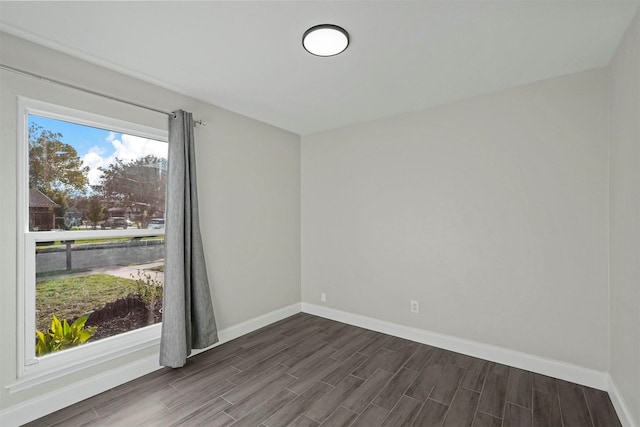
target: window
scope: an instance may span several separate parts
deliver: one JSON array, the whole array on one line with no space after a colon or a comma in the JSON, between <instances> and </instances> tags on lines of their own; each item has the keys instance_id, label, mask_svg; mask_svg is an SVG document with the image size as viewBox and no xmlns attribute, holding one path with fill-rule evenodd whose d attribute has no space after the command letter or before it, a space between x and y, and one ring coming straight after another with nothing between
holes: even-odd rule
<instances>
[{"instance_id":1,"label":"window","mask_svg":"<svg viewBox=\"0 0 640 427\"><path fill-rule=\"evenodd\" d=\"M20 324L19 339L19 376L24 384L42 381L157 343L162 310L162 292L164 265L164 212L167 164L167 131L139 125L27 99L20 99L19 112L19 215L21 261L18 287ZM61 342L53 337L66 322L73 331Z\"/></svg>"}]
</instances>

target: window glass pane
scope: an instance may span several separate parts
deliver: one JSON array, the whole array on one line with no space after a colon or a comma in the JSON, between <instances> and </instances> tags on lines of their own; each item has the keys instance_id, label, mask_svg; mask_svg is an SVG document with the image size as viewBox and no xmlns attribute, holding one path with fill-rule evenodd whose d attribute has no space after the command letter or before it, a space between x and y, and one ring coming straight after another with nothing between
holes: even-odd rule
<instances>
[{"instance_id":1,"label":"window glass pane","mask_svg":"<svg viewBox=\"0 0 640 427\"><path fill-rule=\"evenodd\" d=\"M29 114L28 119L29 202L29 231L44 231L56 229L77 230L143 228L159 229L164 227L164 211L168 146L166 142L159 141Z\"/></svg>"},{"instance_id":2,"label":"window glass pane","mask_svg":"<svg viewBox=\"0 0 640 427\"><path fill-rule=\"evenodd\" d=\"M164 236L150 236L148 237L98 239L70 241L39 242L36 249L36 330L41 332L45 338L36 332L36 355L44 356L43 347L49 352L62 350L80 343L85 337L90 342L150 325L161 321L162 299L162 289L164 277ZM84 315L88 315L85 327L91 334L72 334L77 342L67 343L60 348L49 348L49 344L54 347L56 343L43 343L56 332L52 326L53 316L72 325L74 321Z\"/></svg>"}]
</instances>

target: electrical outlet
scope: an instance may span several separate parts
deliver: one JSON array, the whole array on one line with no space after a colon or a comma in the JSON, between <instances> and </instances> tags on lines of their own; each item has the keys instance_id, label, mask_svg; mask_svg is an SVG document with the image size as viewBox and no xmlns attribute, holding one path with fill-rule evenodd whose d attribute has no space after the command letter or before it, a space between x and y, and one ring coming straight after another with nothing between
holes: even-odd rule
<instances>
[{"instance_id":1,"label":"electrical outlet","mask_svg":"<svg viewBox=\"0 0 640 427\"><path fill-rule=\"evenodd\" d=\"M326 302L326 293L321 293L321 302Z\"/></svg>"},{"instance_id":2,"label":"electrical outlet","mask_svg":"<svg viewBox=\"0 0 640 427\"><path fill-rule=\"evenodd\" d=\"M410 303L410 311L415 314L418 314L419 312L419 302L416 300L411 300Z\"/></svg>"}]
</instances>

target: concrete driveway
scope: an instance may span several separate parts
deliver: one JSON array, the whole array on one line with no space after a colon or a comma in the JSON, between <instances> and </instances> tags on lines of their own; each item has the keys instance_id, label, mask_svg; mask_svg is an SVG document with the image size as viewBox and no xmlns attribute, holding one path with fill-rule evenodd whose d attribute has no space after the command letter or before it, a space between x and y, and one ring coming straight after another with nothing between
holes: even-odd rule
<instances>
[{"instance_id":1,"label":"concrete driveway","mask_svg":"<svg viewBox=\"0 0 640 427\"><path fill-rule=\"evenodd\" d=\"M163 260L155 262L144 264L128 266L113 266L92 268L90 271L84 274L106 274L129 279L137 279L139 270L145 273L150 273L152 277L164 283L164 273L162 272L150 271L153 268L165 265Z\"/></svg>"},{"instance_id":2,"label":"concrete driveway","mask_svg":"<svg viewBox=\"0 0 640 427\"><path fill-rule=\"evenodd\" d=\"M49 275L37 278L35 283L49 279L57 279L67 277L73 277L90 275L95 274L105 274L128 279L137 279L139 270L145 273L150 273L152 278L164 283L164 273L162 272L152 271L151 269L165 265L164 264L164 260L158 260L153 262L143 264L123 266L116 265L114 266L96 267L73 273L64 273L57 275Z\"/></svg>"}]
</instances>

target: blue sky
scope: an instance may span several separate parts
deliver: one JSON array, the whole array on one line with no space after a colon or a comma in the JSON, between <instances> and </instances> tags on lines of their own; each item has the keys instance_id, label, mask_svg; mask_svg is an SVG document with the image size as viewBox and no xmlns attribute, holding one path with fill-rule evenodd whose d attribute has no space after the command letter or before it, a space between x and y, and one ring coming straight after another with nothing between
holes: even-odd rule
<instances>
[{"instance_id":1,"label":"blue sky","mask_svg":"<svg viewBox=\"0 0 640 427\"><path fill-rule=\"evenodd\" d=\"M98 168L106 168L118 158L128 162L152 153L159 158L167 158L167 143L163 142L91 127L29 114L29 124L34 123L48 130L62 134L62 141L73 146L85 165L90 167L88 176L90 184L99 184L101 173Z\"/></svg>"},{"instance_id":2,"label":"blue sky","mask_svg":"<svg viewBox=\"0 0 640 427\"><path fill-rule=\"evenodd\" d=\"M34 123L54 132L60 132L63 136L62 141L73 146L81 157L88 153L90 149L97 146L103 148L105 156L113 154L115 150L112 144L107 139L111 132L106 130L76 124L48 118L34 115L29 115L29 124ZM117 132L114 136L121 137Z\"/></svg>"}]
</instances>

